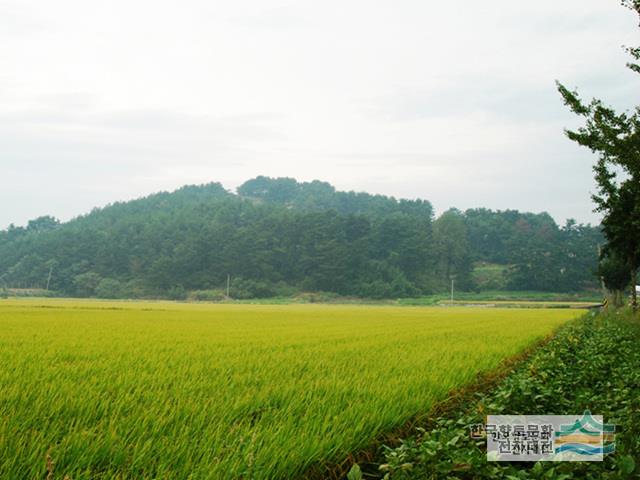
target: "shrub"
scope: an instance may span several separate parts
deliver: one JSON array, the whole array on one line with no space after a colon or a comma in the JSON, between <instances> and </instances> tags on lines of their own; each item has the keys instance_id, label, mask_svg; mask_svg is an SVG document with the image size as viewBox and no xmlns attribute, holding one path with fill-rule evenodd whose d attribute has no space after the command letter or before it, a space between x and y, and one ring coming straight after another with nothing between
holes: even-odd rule
<instances>
[{"instance_id":1,"label":"shrub","mask_svg":"<svg viewBox=\"0 0 640 480\"><path fill-rule=\"evenodd\" d=\"M94 296L97 288L102 279L100 275L94 272L87 272L75 276L73 279L73 283L75 288L75 293L82 297L87 297Z\"/></svg>"},{"instance_id":2,"label":"shrub","mask_svg":"<svg viewBox=\"0 0 640 480\"><path fill-rule=\"evenodd\" d=\"M237 277L232 281L230 291L230 297L238 299L265 298L276 296L276 292L273 286L266 282L259 281Z\"/></svg>"},{"instance_id":3,"label":"shrub","mask_svg":"<svg viewBox=\"0 0 640 480\"><path fill-rule=\"evenodd\" d=\"M197 290L189 293L187 299L193 301L201 301L214 302L221 301L226 299L225 293L221 290Z\"/></svg>"},{"instance_id":4,"label":"shrub","mask_svg":"<svg viewBox=\"0 0 640 480\"><path fill-rule=\"evenodd\" d=\"M177 285L172 287L167 291L167 298L168 298L172 300L185 300L187 297L187 293L183 286L181 285Z\"/></svg>"},{"instance_id":5,"label":"shrub","mask_svg":"<svg viewBox=\"0 0 640 480\"><path fill-rule=\"evenodd\" d=\"M95 293L97 297L106 299L123 298L126 296L125 291L121 282L115 279L107 278L103 278L99 283L95 289Z\"/></svg>"}]
</instances>

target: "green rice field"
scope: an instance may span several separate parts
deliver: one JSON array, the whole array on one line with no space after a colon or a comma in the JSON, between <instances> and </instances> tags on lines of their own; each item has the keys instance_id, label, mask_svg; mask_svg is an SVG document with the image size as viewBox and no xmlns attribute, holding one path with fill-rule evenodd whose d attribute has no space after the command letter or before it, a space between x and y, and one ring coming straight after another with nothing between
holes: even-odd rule
<instances>
[{"instance_id":1,"label":"green rice field","mask_svg":"<svg viewBox=\"0 0 640 480\"><path fill-rule=\"evenodd\" d=\"M35 299L27 300L0 300L0 479L187 478L296 478L313 463L341 461L348 453L369 445L378 434L395 429L417 414L427 412L434 402L446 398L449 391L472 380L478 372L489 370L582 312L566 309L434 308L430 307L286 305L215 305L162 302L111 302Z\"/></svg>"}]
</instances>

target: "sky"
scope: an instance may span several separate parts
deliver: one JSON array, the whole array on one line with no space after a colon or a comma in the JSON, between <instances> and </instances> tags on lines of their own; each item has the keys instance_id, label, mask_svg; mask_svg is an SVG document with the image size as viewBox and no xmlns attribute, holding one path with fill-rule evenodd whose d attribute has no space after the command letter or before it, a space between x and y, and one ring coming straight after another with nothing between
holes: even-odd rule
<instances>
[{"instance_id":1,"label":"sky","mask_svg":"<svg viewBox=\"0 0 640 480\"><path fill-rule=\"evenodd\" d=\"M339 189L431 200L436 209L485 207L550 213L559 223L570 217L582 222L598 223L589 194L596 189L591 169L596 157L564 137L563 129L581 124L562 104L554 83L556 78L588 98L597 97L620 109L632 108L638 93L638 77L623 66L629 59L621 46L640 44L636 17L614 0L538 0L534 3L503 0L436 2L429 0L300 0L293 2L269 0L111 0L105 3L92 0L0 0L0 229L47 213L65 221L99 206L189 184L220 182L230 191L256 175L327 181Z\"/></svg>"}]
</instances>

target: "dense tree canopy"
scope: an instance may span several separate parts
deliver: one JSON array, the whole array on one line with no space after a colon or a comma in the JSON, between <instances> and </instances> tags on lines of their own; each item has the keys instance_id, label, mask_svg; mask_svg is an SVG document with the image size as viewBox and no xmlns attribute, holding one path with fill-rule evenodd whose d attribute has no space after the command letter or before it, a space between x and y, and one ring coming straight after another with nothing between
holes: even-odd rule
<instances>
[{"instance_id":1,"label":"dense tree canopy","mask_svg":"<svg viewBox=\"0 0 640 480\"><path fill-rule=\"evenodd\" d=\"M172 193L160 193L134 201L114 204L62 224L47 216L32 221L25 227L12 227L0 232L0 281L11 287L44 288L51 272L50 288L67 295L100 296L105 298L159 296L182 298L187 291L223 289L230 274L232 297L262 297L303 291L323 291L376 298L403 297L445 291L453 275L459 288L474 289L471 273L474 262L490 262L509 266L506 284L511 288L556 291L580 290L597 284L593 275L597 262L597 245L601 241L599 229L570 222L560 229L549 215L480 209L467 211L449 210L435 220L431 203L421 200L398 200L385 196L336 191L331 185L321 182L299 183L294 180L259 177L242 185L234 195L217 183L184 187Z\"/></svg>"},{"instance_id":2,"label":"dense tree canopy","mask_svg":"<svg viewBox=\"0 0 640 480\"><path fill-rule=\"evenodd\" d=\"M635 286L637 282L637 272L640 267L640 106L636 106L633 111L619 113L607 106L600 100L594 99L588 104L582 101L577 93L558 83L559 90L566 105L575 113L585 119L585 125L575 130L570 130L566 132L570 139L598 154L598 160L594 168L598 191L593 197L598 211L603 212L602 228L607 241L603 251L607 264L606 269L610 272L610 266L622 262L626 263L628 284L632 287L633 306L637 306ZM640 72L640 47L627 49L633 59L627 66L636 73ZM625 0L621 3L640 16L640 0Z\"/></svg>"}]
</instances>

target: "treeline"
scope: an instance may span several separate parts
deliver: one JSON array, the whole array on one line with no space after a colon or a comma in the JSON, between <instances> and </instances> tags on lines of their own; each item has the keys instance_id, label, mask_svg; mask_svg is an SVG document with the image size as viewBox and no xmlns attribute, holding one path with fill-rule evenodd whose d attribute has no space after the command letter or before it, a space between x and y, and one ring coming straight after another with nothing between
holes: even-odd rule
<instances>
[{"instance_id":1,"label":"treeline","mask_svg":"<svg viewBox=\"0 0 640 480\"><path fill-rule=\"evenodd\" d=\"M184 187L172 193L161 193L130 202L114 204L62 224L51 217L40 217L24 227L12 227L0 232L0 287L43 288L74 296L183 298L187 291L222 290L231 276L231 297L240 298L290 295L303 291L319 291L373 298L409 297L445 291L454 277L458 289L475 289L472 273L475 262L487 262L505 265L504 287L517 290L572 291L598 286L593 273L597 265L597 249L602 237L598 228L570 223L560 228L549 215L475 209L466 211L450 210L435 219L431 203L421 200L401 200L367 193L339 192L325 182L298 183L294 180L259 177L243 184L234 195L217 183Z\"/></svg>"}]
</instances>

